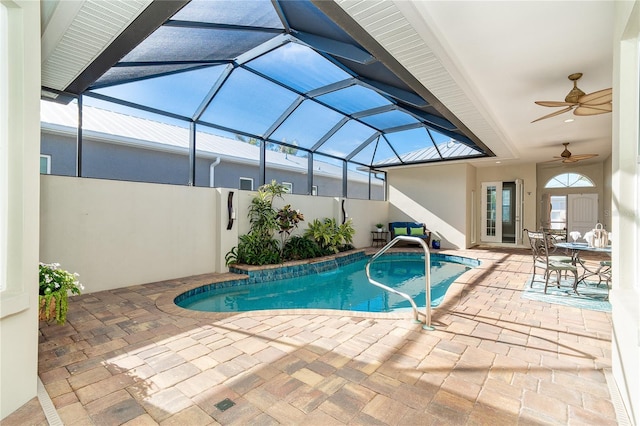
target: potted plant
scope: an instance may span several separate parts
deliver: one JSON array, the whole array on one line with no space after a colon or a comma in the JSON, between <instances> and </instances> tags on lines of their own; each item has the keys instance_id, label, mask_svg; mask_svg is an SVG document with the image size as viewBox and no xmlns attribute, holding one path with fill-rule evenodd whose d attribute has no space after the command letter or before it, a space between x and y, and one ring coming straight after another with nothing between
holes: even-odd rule
<instances>
[{"instance_id":1,"label":"potted plant","mask_svg":"<svg viewBox=\"0 0 640 426\"><path fill-rule=\"evenodd\" d=\"M77 280L78 274L69 272L60 268L58 263L45 264L40 262L39 269L39 318L42 320L51 321L55 320L59 324L65 324L68 306L68 294L69 290L73 294L79 294L84 288L81 283Z\"/></svg>"},{"instance_id":2,"label":"potted plant","mask_svg":"<svg viewBox=\"0 0 640 426\"><path fill-rule=\"evenodd\" d=\"M377 232L382 232L383 230L384 225L382 223L378 223L375 225L377 229Z\"/></svg>"}]
</instances>

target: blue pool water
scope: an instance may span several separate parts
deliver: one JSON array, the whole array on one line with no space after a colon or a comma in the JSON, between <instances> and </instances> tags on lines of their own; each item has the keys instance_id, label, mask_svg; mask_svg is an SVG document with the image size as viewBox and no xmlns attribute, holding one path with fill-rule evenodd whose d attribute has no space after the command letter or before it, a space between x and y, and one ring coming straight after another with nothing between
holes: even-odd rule
<instances>
[{"instance_id":1,"label":"blue pool water","mask_svg":"<svg viewBox=\"0 0 640 426\"><path fill-rule=\"evenodd\" d=\"M360 260L326 272L314 273L300 277L270 282L215 289L189 296L181 295L176 298L176 304L186 309L211 312L236 312L277 309L330 309L375 312L388 312L410 308L410 303L401 297L385 291L369 283L365 273L365 266L368 258ZM411 296L418 307L425 307L424 255L405 255L385 255L376 260L370 267L371 277L377 281ZM470 269L471 259L431 254L431 307L439 306L447 290L459 275Z\"/></svg>"}]
</instances>

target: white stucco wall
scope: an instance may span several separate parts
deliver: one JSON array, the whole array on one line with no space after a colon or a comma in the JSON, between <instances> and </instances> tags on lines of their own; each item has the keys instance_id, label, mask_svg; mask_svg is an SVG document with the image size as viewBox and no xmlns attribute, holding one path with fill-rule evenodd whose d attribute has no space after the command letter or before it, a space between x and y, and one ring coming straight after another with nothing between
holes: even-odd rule
<instances>
[{"instance_id":1,"label":"white stucco wall","mask_svg":"<svg viewBox=\"0 0 640 426\"><path fill-rule=\"evenodd\" d=\"M214 190L218 201L216 202L215 215L212 219L214 226L214 231L217 238L213 239L215 258L214 271L218 273L228 272L225 259L225 255L237 244L238 235L238 222L235 218L231 224L231 229L228 229L230 216L228 202L229 204L229 193L234 192L231 199L232 215L237 218L237 214L239 195L237 190L232 190L224 188L215 188Z\"/></svg>"},{"instance_id":2,"label":"white stucco wall","mask_svg":"<svg viewBox=\"0 0 640 426\"><path fill-rule=\"evenodd\" d=\"M7 249L6 270L0 272L6 275L6 288L0 294L0 420L36 396L38 344L38 227L39 157L40 43L40 1L7 1L3 0L2 5L8 25L0 29L9 38L0 46L0 61L6 72L0 72L4 81L0 86L0 95L2 102L2 130L3 146L8 146L8 152L0 152L0 155L7 155L7 171L8 190L6 194L7 232L5 244Z\"/></svg>"},{"instance_id":3,"label":"white stucco wall","mask_svg":"<svg viewBox=\"0 0 640 426\"><path fill-rule=\"evenodd\" d=\"M388 173L389 197L389 221L409 221L424 222L428 229L440 235L442 248L464 248L468 247L467 204L468 195L467 176L470 171L464 163L453 165L439 165L398 169L390 169Z\"/></svg>"},{"instance_id":4,"label":"white stucco wall","mask_svg":"<svg viewBox=\"0 0 640 426\"><path fill-rule=\"evenodd\" d=\"M221 238L219 229L222 219L218 208L220 192L207 188L140 183L43 175L41 179L41 215L40 260L46 262L59 262L64 269L79 273L86 292L91 292L205 273L214 272L218 258L216 238Z\"/></svg>"},{"instance_id":5,"label":"white stucco wall","mask_svg":"<svg viewBox=\"0 0 640 426\"><path fill-rule=\"evenodd\" d=\"M616 2L616 25L614 37L613 114L612 179L612 228L613 234L612 275L613 279L610 297L612 306L613 332L612 363L615 380L633 424L640 424L640 261L640 224L638 212L640 208L640 107L638 101L640 94L640 85L638 78L640 71L640 1L628 2Z\"/></svg>"},{"instance_id":6,"label":"white stucco wall","mask_svg":"<svg viewBox=\"0 0 640 426\"><path fill-rule=\"evenodd\" d=\"M238 236L249 232L248 208L255 192L233 190L221 188L206 188L41 175L40 261L60 263L64 269L78 273L87 293L211 272L226 273L225 255L238 243ZM290 204L305 215L305 220L294 234L301 234L312 220L330 217L342 222L341 199L330 197L316 197L286 194L283 199L274 200L275 209ZM345 200L345 209L352 219L355 230L354 247L370 246L370 230L377 221L387 221L387 202L359 200ZM227 229L229 218L227 203L230 190L234 192L232 204L235 217L231 229Z\"/></svg>"}]
</instances>

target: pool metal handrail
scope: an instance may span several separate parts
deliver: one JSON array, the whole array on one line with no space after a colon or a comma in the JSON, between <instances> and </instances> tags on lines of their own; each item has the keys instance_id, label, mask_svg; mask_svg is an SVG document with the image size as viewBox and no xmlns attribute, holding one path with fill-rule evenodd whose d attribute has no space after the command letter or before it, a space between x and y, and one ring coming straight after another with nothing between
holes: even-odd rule
<instances>
[{"instance_id":1,"label":"pool metal handrail","mask_svg":"<svg viewBox=\"0 0 640 426\"><path fill-rule=\"evenodd\" d=\"M370 283L387 291L398 295L409 301L412 306L414 318L415 322L421 322L418 317L420 313L414 300L407 294L389 287L372 279L370 273L370 265L398 242L402 241L421 244L425 252L425 280L426 296L425 323L422 328L430 330L434 329L431 325L431 309L430 256L430 252L426 243L422 238L401 235L396 237L388 243L374 255L370 258L365 267L366 274L367 278Z\"/></svg>"}]
</instances>

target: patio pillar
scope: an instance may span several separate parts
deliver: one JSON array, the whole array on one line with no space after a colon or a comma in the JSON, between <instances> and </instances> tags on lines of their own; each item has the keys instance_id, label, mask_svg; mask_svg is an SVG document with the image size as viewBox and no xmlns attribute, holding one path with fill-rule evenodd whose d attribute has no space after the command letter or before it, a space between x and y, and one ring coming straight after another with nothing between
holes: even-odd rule
<instances>
[{"instance_id":1,"label":"patio pillar","mask_svg":"<svg viewBox=\"0 0 640 426\"><path fill-rule=\"evenodd\" d=\"M77 150L76 155L76 177L82 177L82 167L83 145L83 96L79 95L77 98L77 137L76 146Z\"/></svg>"},{"instance_id":2,"label":"patio pillar","mask_svg":"<svg viewBox=\"0 0 640 426\"><path fill-rule=\"evenodd\" d=\"M348 187L347 184L348 174L347 161L343 160L342 179L342 197L346 198L347 196L347 191Z\"/></svg>"},{"instance_id":3,"label":"patio pillar","mask_svg":"<svg viewBox=\"0 0 640 426\"><path fill-rule=\"evenodd\" d=\"M188 186L195 186L195 179L196 151L196 123L193 121L190 122L189 145L189 177Z\"/></svg>"},{"instance_id":4,"label":"patio pillar","mask_svg":"<svg viewBox=\"0 0 640 426\"><path fill-rule=\"evenodd\" d=\"M310 152L308 156L308 163L307 168L308 166L307 175L307 193L311 195L313 194L313 158L314 153Z\"/></svg>"},{"instance_id":5,"label":"patio pillar","mask_svg":"<svg viewBox=\"0 0 640 426\"><path fill-rule=\"evenodd\" d=\"M259 173L259 178L258 187L264 185L266 180L266 141L260 138L260 150Z\"/></svg>"}]
</instances>

